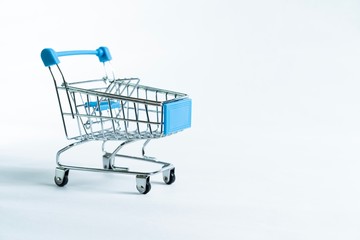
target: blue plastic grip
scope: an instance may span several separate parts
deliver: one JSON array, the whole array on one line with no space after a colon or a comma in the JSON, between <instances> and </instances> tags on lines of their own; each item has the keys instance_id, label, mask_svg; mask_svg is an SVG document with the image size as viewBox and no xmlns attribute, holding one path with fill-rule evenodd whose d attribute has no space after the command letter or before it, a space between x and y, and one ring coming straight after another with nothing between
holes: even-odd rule
<instances>
[{"instance_id":1,"label":"blue plastic grip","mask_svg":"<svg viewBox=\"0 0 360 240\"><path fill-rule=\"evenodd\" d=\"M50 48L46 48L42 50L41 55L42 60L45 66L47 67L60 63L59 57L65 56L82 55L95 55L98 57L100 62L103 62L110 61L112 58L110 54L109 49L106 47L99 47L98 49L94 50L81 50L67 51L57 52Z\"/></svg>"},{"instance_id":2,"label":"blue plastic grip","mask_svg":"<svg viewBox=\"0 0 360 240\"><path fill-rule=\"evenodd\" d=\"M108 101L103 101L99 102L95 101L90 101L92 102L86 102L84 105L85 109L86 108L90 107L95 108L96 112L97 111L101 110L99 111L107 110L109 109L109 105ZM120 104L118 101L110 101L110 105L111 109L120 108L121 105ZM100 109L98 108L99 106L100 108Z\"/></svg>"},{"instance_id":3,"label":"blue plastic grip","mask_svg":"<svg viewBox=\"0 0 360 240\"><path fill-rule=\"evenodd\" d=\"M191 99L187 98L184 99L172 102L166 103L163 105L163 111L164 129L163 133L166 135L172 134L187 128L191 128L191 121L192 103Z\"/></svg>"}]
</instances>

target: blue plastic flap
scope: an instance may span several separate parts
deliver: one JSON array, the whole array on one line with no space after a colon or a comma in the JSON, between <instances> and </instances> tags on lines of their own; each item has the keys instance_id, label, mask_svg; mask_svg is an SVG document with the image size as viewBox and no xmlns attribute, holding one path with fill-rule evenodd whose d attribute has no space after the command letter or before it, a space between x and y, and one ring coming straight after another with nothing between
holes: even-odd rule
<instances>
[{"instance_id":1,"label":"blue plastic flap","mask_svg":"<svg viewBox=\"0 0 360 240\"><path fill-rule=\"evenodd\" d=\"M108 101L102 101L98 103L97 101L93 101L85 103L85 108L86 108L90 107L95 108L96 111L99 111L98 104L100 107L100 111L107 110L109 109L109 106ZM110 105L111 109L120 108L120 103L116 101L110 101Z\"/></svg>"},{"instance_id":2,"label":"blue plastic flap","mask_svg":"<svg viewBox=\"0 0 360 240\"><path fill-rule=\"evenodd\" d=\"M163 106L164 131L163 133L166 135L172 134L187 128L191 128L191 121L192 103L191 99L187 98L185 99L167 103L166 102Z\"/></svg>"}]
</instances>

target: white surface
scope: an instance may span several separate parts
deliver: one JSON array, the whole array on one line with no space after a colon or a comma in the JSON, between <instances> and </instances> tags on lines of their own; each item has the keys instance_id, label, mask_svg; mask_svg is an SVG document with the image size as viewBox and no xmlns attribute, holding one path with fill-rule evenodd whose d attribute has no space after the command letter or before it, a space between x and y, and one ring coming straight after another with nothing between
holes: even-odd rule
<instances>
[{"instance_id":1,"label":"white surface","mask_svg":"<svg viewBox=\"0 0 360 240\"><path fill-rule=\"evenodd\" d=\"M360 239L360 210L359 169L360 119L359 104L360 18L358 1L163 1L107 1L95 2L67 1L51 2L39 1L0 2L1 52L1 97L0 208L0 239L257 239ZM161 183L160 176L154 177L152 191L146 196L137 194L134 177L70 171L69 185L61 189L53 184L56 151L67 143L63 134L55 96L49 74L40 59L40 51L47 46L57 50L94 49L101 45L109 46L114 60L113 64L122 76L137 76L145 84L189 93L193 100L193 129L152 143L148 151L161 159L168 160L176 165L177 182L169 187ZM86 162L93 153L87 152L86 157L76 153L74 158Z\"/></svg>"}]
</instances>

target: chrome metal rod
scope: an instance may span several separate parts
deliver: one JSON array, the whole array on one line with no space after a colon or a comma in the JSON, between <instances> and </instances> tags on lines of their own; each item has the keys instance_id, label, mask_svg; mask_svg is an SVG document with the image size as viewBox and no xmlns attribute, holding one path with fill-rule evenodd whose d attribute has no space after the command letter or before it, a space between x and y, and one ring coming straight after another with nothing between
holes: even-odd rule
<instances>
[{"instance_id":1,"label":"chrome metal rod","mask_svg":"<svg viewBox=\"0 0 360 240\"><path fill-rule=\"evenodd\" d=\"M145 148L150 141L152 139L147 139L144 143L142 149L142 156L145 157Z\"/></svg>"},{"instance_id":2,"label":"chrome metal rod","mask_svg":"<svg viewBox=\"0 0 360 240\"><path fill-rule=\"evenodd\" d=\"M63 87L59 87L57 88L67 90L70 92L76 92L97 96L119 100L129 101L139 103L148 104L157 106L161 106L163 104L160 102L155 102L157 101L143 99L125 96L116 95L116 94L107 93L96 91L69 86L67 89Z\"/></svg>"},{"instance_id":3,"label":"chrome metal rod","mask_svg":"<svg viewBox=\"0 0 360 240\"><path fill-rule=\"evenodd\" d=\"M170 163L156 160L156 158L148 157L140 157L127 155L121 154L116 154L115 156L117 157L128 158L136 160L151 162L152 163L164 165L164 168L171 168L171 166L174 166Z\"/></svg>"},{"instance_id":4,"label":"chrome metal rod","mask_svg":"<svg viewBox=\"0 0 360 240\"><path fill-rule=\"evenodd\" d=\"M158 122L150 122L141 120L129 119L119 118L103 116L90 115L84 114L74 114L76 116L90 118L101 118L109 120L117 120L133 122L149 124L162 124ZM66 115L71 116L72 114L64 112L63 115Z\"/></svg>"},{"instance_id":5,"label":"chrome metal rod","mask_svg":"<svg viewBox=\"0 0 360 240\"><path fill-rule=\"evenodd\" d=\"M117 173L133 175L152 175L157 174L171 168L172 167L165 167L158 170L149 172L135 171L130 171L123 168L119 168L109 169L96 168L88 167L83 167L71 165L61 165L60 167L64 169L77 170L83 171L100 172L104 172Z\"/></svg>"},{"instance_id":6,"label":"chrome metal rod","mask_svg":"<svg viewBox=\"0 0 360 240\"><path fill-rule=\"evenodd\" d=\"M82 141L75 142L59 150L56 155L56 162L59 167L64 167L65 165L60 164L60 155L64 152L76 146L80 145L89 141L90 140L84 139L86 140L80 140Z\"/></svg>"}]
</instances>

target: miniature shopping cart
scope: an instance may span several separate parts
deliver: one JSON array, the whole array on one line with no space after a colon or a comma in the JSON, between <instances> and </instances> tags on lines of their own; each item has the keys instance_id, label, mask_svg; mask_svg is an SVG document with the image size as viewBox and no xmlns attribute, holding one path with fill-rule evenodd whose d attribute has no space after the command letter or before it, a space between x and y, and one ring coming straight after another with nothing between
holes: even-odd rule
<instances>
[{"instance_id":1,"label":"miniature shopping cart","mask_svg":"<svg viewBox=\"0 0 360 240\"><path fill-rule=\"evenodd\" d=\"M57 152L56 158L55 183L61 187L68 183L69 169L76 170L118 173L136 176L136 188L140 193L145 194L151 190L150 177L155 174L162 173L164 182L171 185L175 180L175 167L170 163L159 161L154 158L145 155L145 148L150 140L168 136L183 130L191 126L191 100L186 94L140 85L138 78L115 79L113 71L109 68L111 56L107 47L101 47L95 50L82 50L57 52L50 48L42 49L41 57L44 64L50 71L54 83L64 129L67 139L73 142ZM59 57L75 55L96 55L104 67L104 77L99 79L68 81L65 77L59 65ZM102 141L102 167L90 167L82 165L67 165L60 163L61 154L74 147L92 141ZM161 166L154 171L134 171L126 167L117 166L114 161L119 158L144 161ZM138 156L119 154L120 150L126 145L143 139L142 154ZM115 141L118 143L113 151L108 152L105 147L106 143Z\"/></svg>"}]
</instances>

